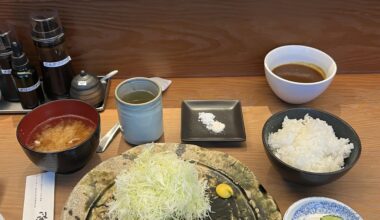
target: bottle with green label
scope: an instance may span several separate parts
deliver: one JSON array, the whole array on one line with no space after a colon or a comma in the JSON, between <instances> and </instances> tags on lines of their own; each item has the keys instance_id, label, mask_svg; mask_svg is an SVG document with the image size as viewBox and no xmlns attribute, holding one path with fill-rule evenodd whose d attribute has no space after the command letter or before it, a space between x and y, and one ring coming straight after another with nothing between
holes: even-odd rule
<instances>
[{"instance_id":1,"label":"bottle with green label","mask_svg":"<svg viewBox=\"0 0 380 220\"><path fill-rule=\"evenodd\" d=\"M58 99L69 98L70 85L74 74L71 64L71 58L67 52L64 41L65 41L65 35L57 11L53 10L44 10L42 11L36 11L31 14L32 31L31 35L35 46L36 46L38 54L40 59L43 76L44 88L46 94L49 99Z\"/></svg>"},{"instance_id":2,"label":"bottle with green label","mask_svg":"<svg viewBox=\"0 0 380 220\"><path fill-rule=\"evenodd\" d=\"M44 102L44 96L43 91L41 86L41 82L37 73L33 67L29 63L28 59L23 51L21 44L17 42L12 42L11 46L12 48L12 55L11 59L12 63L12 74L14 78L15 83L19 93L21 104L24 109L32 109L36 107Z\"/></svg>"},{"instance_id":3,"label":"bottle with green label","mask_svg":"<svg viewBox=\"0 0 380 220\"><path fill-rule=\"evenodd\" d=\"M5 25L0 25L0 88L2 95L3 96L5 100L13 102L19 101L18 93L13 78L11 74L12 70L11 63L11 57L12 53L11 46L11 37L10 39L11 32L9 28Z\"/></svg>"}]
</instances>

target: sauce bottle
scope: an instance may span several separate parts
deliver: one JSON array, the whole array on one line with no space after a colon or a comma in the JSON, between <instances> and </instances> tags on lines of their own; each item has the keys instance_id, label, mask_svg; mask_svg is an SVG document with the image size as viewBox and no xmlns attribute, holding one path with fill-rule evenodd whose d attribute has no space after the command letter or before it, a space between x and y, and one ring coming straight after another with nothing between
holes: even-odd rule
<instances>
[{"instance_id":1,"label":"sauce bottle","mask_svg":"<svg viewBox=\"0 0 380 220\"><path fill-rule=\"evenodd\" d=\"M32 38L40 59L43 76L44 88L46 94L48 98L53 100L56 99L68 98L70 89L71 81L74 75L74 73L71 64L71 59L66 50L64 42L64 35L63 28L60 22L57 11L51 10L47 10L45 11L35 12L31 14L32 28Z\"/></svg>"},{"instance_id":2,"label":"sauce bottle","mask_svg":"<svg viewBox=\"0 0 380 220\"><path fill-rule=\"evenodd\" d=\"M2 95L3 96L5 100L13 102L19 101L18 93L11 72L12 74L11 57L12 53L11 46L11 40L10 36L11 32L6 26L1 25L0 28L0 88Z\"/></svg>"},{"instance_id":3,"label":"sauce bottle","mask_svg":"<svg viewBox=\"0 0 380 220\"><path fill-rule=\"evenodd\" d=\"M41 82L37 73L33 67L29 63L28 59L23 51L21 44L16 42L12 42L11 46L13 53L11 58L12 64L12 74L14 78L15 83L19 93L21 104L24 109L31 109L36 107L44 102L44 96L43 91L41 86Z\"/></svg>"}]
</instances>

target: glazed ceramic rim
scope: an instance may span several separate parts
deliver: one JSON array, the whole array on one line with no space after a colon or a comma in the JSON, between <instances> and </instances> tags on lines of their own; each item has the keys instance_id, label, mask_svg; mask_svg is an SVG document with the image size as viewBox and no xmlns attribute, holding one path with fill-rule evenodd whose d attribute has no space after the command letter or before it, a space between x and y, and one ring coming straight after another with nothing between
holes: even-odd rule
<instances>
[{"instance_id":1,"label":"glazed ceramic rim","mask_svg":"<svg viewBox=\"0 0 380 220\"><path fill-rule=\"evenodd\" d=\"M134 164L134 158L143 152L144 149L154 146L154 152L175 152L179 153L180 157L187 161L193 161L203 166L210 167L227 178L233 183L237 185L247 180L246 184L240 185L240 190L244 193L242 198L248 198L247 202L256 217L258 213L262 213L261 218L272 217L278 220L283 218L279 206L272 194L270 194L258 179L255 173L234 156L214 149L200 147L199 145L184 143L148 143L133 147L120 154L107 159L98 164L87 172L83 176L75 185L69 194L61 210L61 220L71 220L72 216L76 215L82 219L86 219L88 212L88 208L85 204L90 201L90 208L93 208L93 197L89 194L83 194L83 192L90 189L93 190L92 184L97 181L95 177L100 173L109 173L110 180L101 181L96 184L95 197L98 198L98 194L104 193L109 188L109 181L113 182L115 177L119 172L123 170L123 166L129 166L129 162L122 166L123 161L129 161ZM221 163L218 163L213 160L209 160L209 158L220 158ZM236 167L241 167L240 175L236 171ZM234 166L229 165L234 164Z\"/></svg>"},{"instance_id":2,"label":"glazed ceramic rim","mask_svg":"<svg viewBox=\"0 0 380 220\"><path fill-rule=\"evenodd\" d=\"M320 175L324 176L341 173L352 168L356 163L359 159L361 154L361 143L360 138L354 129L349 124L339 117L325 111L313 108L291 108L276 113L271 116L267 120L264 124L262 131L262 141L265 149L272 157L276 158L276 160L286 167L294 170L298 172L300 172L311 175ZM281 114L292 111L296 110L315 111L319 113L327 115L336 119L341 122L344 126L348 127L353 133L353 135L357 138L358 142L358 146L353 146L358 148L358 154L357 156L352 163L347 166L345 166L341 169L335 171L329 172L316 172L306 171L292 166L286 163L282 160L276 156L270 148L269 144L265 138L264 128L268 127L268 124L272 119ZM329 124L329 126L333 126L331 125Z\"/></svg>"},{"instance_id":3,"label":"glazed ceramic rim","mask_svg":"<svg viewBox=\"0 0 380 220\"><path fill-rule=\"evenodd\" d=\"M133 106L143 106L150 103L154 102L161 97L162 91L162 89L160 85L154 81L148 78L144 77L135 77L123 81L120 83L118 85L115 90L115 97L117 100L118 101L126 105ZM121 86L131 81L135 81L136 80L145 80L150 82L157 86L158 90L158 94L151 100L147 102L136 104L126 102L119 97L117 93Z\"/></svg>"},{"instance_id":4,"label":"glazed ceramic rim","mask_svg":"<svg viewBox=\"0 0 380 220\"><path fill-rule=\"evenodd\" d=\"M293 203L286 211L283 217L283 220L291 220L293 216L290 214L294 214L293 210L297 210L301 205L306 204L309 202L318 201L326 201L338 204L346 208L350 211L356 215L361 219L363 218L353 209L344 203L337 200L326 197L314 196L316 197L309 197L301 199Z\"/></svg>"},{"instance_id":5,"label":"glazed ceramic rim","mask_svg":"<svg viewBox=\"0 0 380 220\"><path fill-rule=\"evenodd\" d=\"M337 67L336 63L332 57L323 51L316 48L303 45L285 45L283 46L277 47L273 49L267 53L264 59L264 66L268 73L272 76L282 81L286 82L290 84L307 86L310 85L314 85L323 84L328 81L329 81L333 78L334 78L337 72ZM315 82L311 83L304 83L292 81L283 78L273 73L272 68L271 70L268 66L267 61L272 54L278 50L279 50L283 49L289 47L297 47L313 51L327 57L328 60L331 61L334 69L334 72L328 77L320 81ZM310 63L315 65L319 67L320 66L313 63Z\"/></svg>"},{"instance_id":6,"label":"glazed ceramic rim","mask_svg":"<svg viewBox=\"0 0 380 220\"><path fill-rule=\"evenodd\" d=\"M99 113L94 107L83 101L75 99L62 99L58 100L53 100L38 106L31 111L26 114L20 121L17 126L16 132L16 136L19 143L23 148L29 150L33 152L44 154L56 154L75 149L79 147L84 143L91 139L94 134L97 130L99 128L100 130L100 115ZM26 143L22 143L20 140L19 135L19 125L24 121L27 116L31 114L36 110L55 103L60 102L66 102L68 101L73 102L77 102L82 103L92 108L97 114L98 122L95 126L94 130L88 138L70 148L58 151L37 151L33 149L28 147ZM72 114L66 114L69 115L74 115Z\"/></svg>"}]
</instances>

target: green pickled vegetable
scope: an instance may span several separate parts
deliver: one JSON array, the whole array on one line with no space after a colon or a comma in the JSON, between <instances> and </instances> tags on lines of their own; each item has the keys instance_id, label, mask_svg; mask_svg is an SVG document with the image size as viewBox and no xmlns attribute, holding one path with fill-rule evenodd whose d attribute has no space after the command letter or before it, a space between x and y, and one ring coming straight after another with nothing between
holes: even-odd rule
<instances>
[{"instance_id":1,"label":"green pickled vegetable","mask_svg":"<svg viewBox=\"0 0 380 220\"><path fill-rule=\"evenodd\" d=\"M327 215L322 217L321 216L320 220L342 220L344 219L338 216L332 215Z\"/></svg>"}]
</instances>

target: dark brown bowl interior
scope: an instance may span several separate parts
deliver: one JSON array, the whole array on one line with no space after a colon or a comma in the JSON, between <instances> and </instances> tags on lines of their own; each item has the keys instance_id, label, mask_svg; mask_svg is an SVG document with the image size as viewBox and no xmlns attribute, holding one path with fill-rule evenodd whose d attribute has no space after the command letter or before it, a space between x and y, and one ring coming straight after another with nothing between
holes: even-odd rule
<instances>
[{"instance_id":1,"label":"dark brown bowl interior","mask_svg":"<svg viewBox=\"0 0 380 220\"><path fill-rule=\"evenodd\" d=\"M87 163L95 151L99 143L100 125L100 117L95 108L79 100L68 99L62 100L52 101L38 107L23 117L23 118L18 125L16 134L18 141L31 161L44 170L60 173L69 173L80 169ZM76 115L91 120L96 125L96 129L88 139L72 148L63 151L53 152L40 152L30 149L26 144L26 142L31 133L36 126L49 119L55 117L65 116L66 115Z\"/></svg>"},{"instance_id":2,"label":"dark brown bowl interior","mask_svg":"<svg viewBox=\"0 0 380 220\"><path fill-rule=\"evenodd\" d=\"M350 125L338 117L326 112L310 108L296 108L290 109L272 115L265 123L262 132L262 139L266 154L274 167L285 180L304 185L321 185L329 183L341 177L350 170L359 159L361 152L361 143L359 137ZM324 173L317 173L300 170L287 164L276 157L270 148L268 141L269 134L277 131L282 128L282 123L286 115L290 119L302 119L307 114L314 118L318 118L327 122L331 126L332 126L336 136L339 138L348 138L354 146L349 157L344 160L344 168L337 171Z\"/></svg>"}]
</instances>

